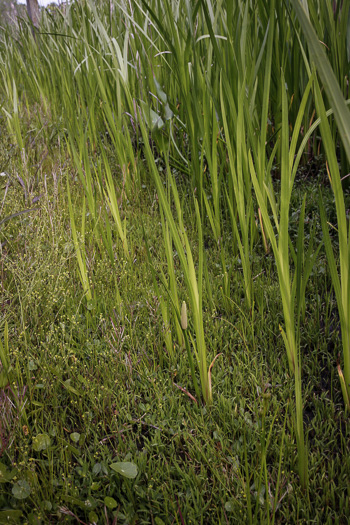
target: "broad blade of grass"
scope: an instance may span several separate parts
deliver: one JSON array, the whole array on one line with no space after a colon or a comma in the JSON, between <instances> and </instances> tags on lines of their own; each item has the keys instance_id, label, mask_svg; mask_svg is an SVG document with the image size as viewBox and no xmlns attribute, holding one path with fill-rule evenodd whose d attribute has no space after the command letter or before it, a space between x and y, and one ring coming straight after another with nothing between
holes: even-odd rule
<instances>
[{"instance_id":1,"label":"broad blade of grass","mask_svg":"<svg viewBox=\"0 0 350 525\"><path fill-rule=\"evenodd\" d=\"M323 48L312 26L307 12L299 0L291 0L291 1L308 44L310 54L319 74L326 92L329 101L334 111L341 138L347 155L348 160L350 163L350 113L347 107L338 82Z\"/></svg>"},{"instance_id":2,"label":"broad blade of grass","mask_svg":"<svg viewBox=\"0 0 350 525\"><path fill-rule=\"evenodd\" d=\"M315 79L315 98L317 110L321 120L320 125L321 132L327 156L329 169L329 177L334 194L337 218L337 228L339 244L339 273L334 255L322 199L320 201L321 222L326 252L339 312L341 327L343 348L344 370L345 383L347 391L347 395L344 398L345 405L349 408L348 402L350 397L350 283L350 245L348 225L342 185L339 170L336 151L326 113L320 89L317 79Z\"/></svg>"}]
</instances>

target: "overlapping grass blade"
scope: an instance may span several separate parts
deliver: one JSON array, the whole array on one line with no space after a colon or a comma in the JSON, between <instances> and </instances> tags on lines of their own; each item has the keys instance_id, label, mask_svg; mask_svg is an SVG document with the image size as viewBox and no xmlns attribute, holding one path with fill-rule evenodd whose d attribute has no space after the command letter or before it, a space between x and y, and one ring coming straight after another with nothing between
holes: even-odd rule
<instances>
[{"instance_id":1,"label":"overlapping grass blade","mask_svg":"<svg viewBox=\"0 0 350 525\"><path fill-rule=\"evenodd\" d=\"M326 252L338 307L341 327L343 348L344 369L344 373L347 395L344 395L344 400L349 410L350 408L348 403L350 396L350 317L350 230L348 224L344 199L344 195L339 170L336 152L319 85L315 79L315 99L318 113L320 117L320 127L325 149L327 154L329 174L331 185L334 193L337 219L337 229L339 245L339 273L334 255L324 208L321 198L320 202L321 220Z\"/></svg>"},{"instance_id":2,"label":"overlapping grass blade","mask_svg":"<svg viewBox=\"0 0 350 525\"><path fill-rule=\"evenodd\" d=\"M337 124L342 142L344 146L349 163L350 161L350 113L346 106L345 101L337 80L323 48L312 26L308 15L300 1L301 0L291 0L304 34L307 41L311 58L317 69L331 106L334 111ZM350 6L347 5L347 12Z\"/></svg>"}]
</instances>

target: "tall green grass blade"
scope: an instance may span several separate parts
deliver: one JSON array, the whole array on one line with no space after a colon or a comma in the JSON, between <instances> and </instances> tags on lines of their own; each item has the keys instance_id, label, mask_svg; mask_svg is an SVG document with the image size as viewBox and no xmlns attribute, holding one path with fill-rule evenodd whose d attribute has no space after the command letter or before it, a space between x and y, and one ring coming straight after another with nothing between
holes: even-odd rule
<instances>
[{"instance_id":1,"label":"tall green grass blade","mask_svg":"<svg viewBox=\"0 0 350 525\"><path fill-rule=\"evenodd\" d=\"M199 281L203 274L202 266L203 264L202 254L199 255L199 277L197 281L196 272L192 255L192 249L185 231L183 230L180 234L174 219L171 208L166 195L149 143L148 135L140 114L139 123L143 138L146 158L157 190L159 202L169 227L170 233L177 251L183 272L190 303L191 312L193 317L193 323L196 336L196 341L193 340L201 381L203 400L210 405L212 401L211 385L209 383L209 376L207 366L207 360L202 311L202 285ZM195 200L197 221L197 225L199 229L199 252L203 250L201 226L198 205Z\"/></svg>"},{"instance_id":2,"label":"tall green grass blade","mask_svg":"<svg viewBox=\"0 0 350 525\"><path fill-rule=\"evenodd\" d=\"M345 149L348 160L350 163L350 113L347 107L342 93L330 63L310 21L308 14L299 0L290 0L293 6L304 34L307 41L311 58L316 67L321 79L323 85L327 94L328 99L334 111L341 138Z\"/></svg>"},{"instance_id":3,"label":"tall green grass blade","mask_svg":"<svg viewBox=\"0 0 350 525\"><path fill-rule=\"evenodd\" d=\"M256 174L251 155L249 155L249 161L253 185L264 222L264 226L272 247L276 262L284 316L285 330L281 326L281 331L287 354L290 370L294 377L295 386L296 430L300 482L304 489L308 487L308 466L306 445L304 437L303 420L303 406L301 386L301 370L299 337L298 330L295 324L295 308L299 314L304 300L301 296L301 291L305 289L302 279L302 264L304 225L300 223L297 244L297 258L295 270L294 281L292 281L289 259L289 215L291 194L293 182L291 177L296 145L295 135L299 131L311 84L310 80L302 100L296 122L298 127L294 128L291 143L289 139L289 129L288 108L284 77L283 73L281 82L282 88L281 157L281 202L279 212L279 220L275 225L278 232L278 241L276 241L273 227L262 191ZM274 203L275 212L274 216L276 221L277 211ZM301 217L302 223L304 215L302 211ZM272 194L271 201L275 202Z\"/></svg>"},{"instance_id":4,"label":"tall green grass blade","mask_svg":"<svg viewBox=\"0 0 350 525\"><path fill-rule=\"evenodd\" d=\"M8 333L8 324L6 320L3 335L3 343L0 338L0 360L1 364L0 377L0 388L6 387L9 382L10 360L9 352Z\"/></svg>"},{"instance_id":5,"label":"tall green grass blade","mask_svg":"<svg viewBox=\"0 0 350 525\"><path fill-rule=\"evenodd\" d=\"M71 224L71 228L74 246L76 253L78 264L80 278L84 293L88 302L92 301L92 294L90 286L86 263L84 248L84 241L83 244L83 248L81 248L81 245L78 239L73 208L71 200L71 194L69 186L69 182L67 178L67 190L69 210ZM84 234L85 224L85 218L86 210L85 197L83 201L82 212L82 234ZM83 237L83 241L85 240Z\"/></svg>"},{"instance_id":6,"label":"tall green grass blade","mask_svg":"<svg viewBox=\"0 0 350 525\"><path fill-rule=\"evenodd\" d=\"M323 202L320 198L320 205L321 221L325 247L333 285L335 292L341 325L344 366L344 375L347 392L347 396L344 396L344 402L347 404L350 397L350 298L349 294L350 280L350 248L348 223L346 215L344 196L336 153L331 131L328 121L319 85L315 78L315 98L317 110L321 120L320 125L321 132L327 156L329 168L329 177L334 194L337 218L337 228L339 244L339 274L334 254L330 237Z\"/></svg>"}]
</instances>

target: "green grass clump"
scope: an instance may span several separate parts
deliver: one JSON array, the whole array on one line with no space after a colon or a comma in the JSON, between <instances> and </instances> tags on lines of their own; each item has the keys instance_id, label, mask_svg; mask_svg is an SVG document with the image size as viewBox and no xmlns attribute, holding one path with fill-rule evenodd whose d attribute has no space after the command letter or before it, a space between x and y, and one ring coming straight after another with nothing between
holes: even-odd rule
<instances>
[{"instance_id":1,"label":"green grass clump","mask_svg":"<svg viewBox=\"0 0 350 525\"><path fill-rule=\"evenodd\" d=\"M0 420L0 523L178 524L245 523L348 523L349 507L348 306L348 147L344 135L348 121L346 76L350 58L342 46L348 35L349 4L308 1L308 12L294 2L131 1L94 2L80 0L60 9L43 10L40 30L35 39L26 19L0 35ZM320 56L333 71L338 93L321 92L317 72ZM318 39L327 44L327 56L319 54ZM308 39L310 21L317 34ZM327 76L322 69L320 80L327 86Z\"/></svg>"},{"instance_id":2,"label":"green grass clump","mask_svg":"<svg viewBox=\"0 0 350 525\"><path fill-rule=\"evenodd\" d=\"M6 319L9 327L10 383L2 392L1 461L1 505L14 522L45 523L65 521L106 522L116 516L123 523L180 522L287 521L292 514L299 522L313 520L316 507L329 522L335 519L344 524L347 514L348 466L346 461L347 427L334 367L340 343L334 297L328 293L329 279L323 259L315 266L307 288L307 311L300 331L304 365L304 421L308 437L310 482L307 495L298 489L296 447L291 406L293 387L278 327L282 321L276 272L270 255L255 256L254 270L264 272L256 286L257 305L253 318L244 313L244 296L238 261L234 262L229 284L237 301L223 301L219 249L208 248L208 278L213 292L210 299L205 291L203 321L212 354L222 353L215 366L212 406L207 408L192 401L188 394L194 394L186 350L175 343L173 355L168 355L164 346L164 325L143 240L144 228L155 269L164 271L165 250L158 244L162 231L153 189L145 187L137 199L124 205L129 227L129 245L134 248L132 264L123 257L123 248L114 232L116 260L113 266L106 251L89 242L92 223L87 216L86 235L86 259L94 301L86 303L76 260L64 180L69 175L73 202L82 202L82 189L72 178L72 167L59 166L60 157L51 159L61 176L54 181L43 173L30 198L43 191L37 210L7 222L2 233L2 323ZM23 189L14 183L9 187L4 206L4 215L24 204ZM138 467L136 479L124 478L110 467L117 462L131 462ZM306 203L306 216L317 225L312 189ZM296 212L300 209L302 193L311 185L301 182L292 203ZM196 228L187 231L196 258ZM187 224L192 213L190 206L183 207ZM329 190L324 189L324 199L332 206ZM182 270L175 258L175 271L179 279ZM186 297L186 289L179 289L179 297ZM15 497L20 486L23 499ZM21 158L12 157L14 167ZM81 220L75 205L77 224ZM321 231L318 225L316 234L320 239Z\"/></svg>"}]
</instances>

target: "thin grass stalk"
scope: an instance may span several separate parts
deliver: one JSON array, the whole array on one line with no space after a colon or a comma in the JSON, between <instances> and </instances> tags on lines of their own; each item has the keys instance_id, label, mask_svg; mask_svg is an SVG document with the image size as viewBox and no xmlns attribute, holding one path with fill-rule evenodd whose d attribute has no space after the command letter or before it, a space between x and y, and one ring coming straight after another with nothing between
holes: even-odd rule
<instances>
[{"instance_id":1,"label":"thin grass stalk","mask_svg":"<svg viewBox=\"0 0 350 525\"><path fill-rule=\"evenodd\" d=\"M84 243L82 247L78 239L73 208L71 200L71 195L70 191L69 182L67 178L67 190L69 210L72 234L74 246L76 252L78 264L80 280L83 288L84 294L88 302L92 302L92 294L90 286L86 262ZM85 196L83 200L82 213L82 220L81 235L84 242L85 233L85 225L86 205Z\"/></svg>"},{"instance_id":2,"label":"thin grass stalk","mask_svg":"<svg viewBox=\"0 0 350 525\"><path fill-rule=\"evenodd\" d=\"M251 271L250 254L250 245L249 238L251 214L252 209L249 201L247 197L251 183L247 182L246 172L244 168L245 142L244 110L243 109L245 93L245 83L244 80L240 90L238 106L235 152L234 151L234 144L228 124L226 107L223 94L223 86L221 83L221 109L229 161L229 166L232 188L234 189L235 203L232 203L230 196L226 191L227 202L229 209L234 237L237 243L242 263L245 295L249 309L252 309L253 299L253 283ZM235 208L237 211L237 217L235 213ZM248 189L245 187L248 183Z\"/></svg>"},{"instance_id":3,"label":"thin grass stalk","mask_svg":"<svg viewBox=\"0 0 350 525\"><path fill-rule=\"evenodd\" d=\"M167 264L169 276L168 286L172 299L173 304L175 304L176 308L179 309L179 302L178 295L175 272L174 263L173 245L172 240L168 226L164 219L163 213L161 213L163 236L164 241L165 239L165 245ZM179 323L177 318L175 318L175 329L177 336L178 344L182 347L184 343L182 329Z\"/></svg>"},{"instance_id":4,"label":"thin grass stalk","mask_svg":"<svg viewBox=\"0 0 350 525\"><path fill-rule=\"evenodd\" d=\"M260 155L259 156L260 163L259 168L259 179L260 185L262 188L265 173L266 159L265 161L266 141L268 125L268 116L270 92L273 46L275 26L275 0L270 0L270 6L268 31L268 37L265 61L264 87L263 90L263 102L261 116L261 126L259 150ZM267 251L267 246L265 246L265 251Z\"/></svg>"},{"instance_id":5,"label":"thin grass stalk","mask_svg":"<svg viewBox=\"0 0 350 525\"><path fill-rule=\"evenodd\" d=\"M329 266L337 303L340 320L343 351L344 369L344 374L345 382L341 380L343 375L339 374L343 393L344 402L347 409L350 409L349 398L350 400L350 228L348 228L344 196L339 170L336 152L319 85L315 79L315 98L317 110L321 120L320 124L320 128L327 157L329 178L334 195L337 219L337 229L339 245L339 270L338 270L330 236L325 211L321 195L320 202L321 221L327 258Z\"/></svg>"},{"instance_id":6,"label":"thin grass stalk","mask_svg":"<svg viewBox=\"0 0 350 525\"><path fill-rule=\"evenodd\" d=\"M122 221L119 209L120 203L122 197L120 194L118 198L115 188L115 184L112 175L109 163L105 153L103 149L101 151L102 154L103 166L105 174L105 184L106 188L103 192L115 222L117 229L118 235L122 242L124 254L127 260L129 260L130 256L127 239L126 222L126 216L123 221Z\"/></svg>"},{"instance_id":7,"label":"thin grass stalk","mask_svg":"<svg viewBox=\"0 0 350 525\"><path fill-rule=\"evenodd\" d=\"M145 125L139 112L139 124L143 137L145 154L148 165L157 190L159 202L169 227L169 230L178 254L184 277L188 294L196 339L194 339L190 333L191 340L194 350L199 371L203 398L205 403L211 404L212 400L212 393L209 372L207 366L207 353L204 334L202 303L203 256L203 248L201 222L199 208L196 199L195 204L198 233L198 240L199 244L198 251L199 255L198 266L198 280L197 278L192 253L192 249L185 230L179 231L178 227L175 222L170 205L168 200L149 144L149 140ZM175 188L175 183L172 179L170 187Z\"/></svg>"},{"instance_id":8,"label":"thin grass stalk","mask_svg":"<svg viewBox=\"0 0 350 525\"><path fill-rule=\"evenodd\" d=\"M289 220L290 200L293 183L292 174L299 131L311 87L311 79L302 100L290 144L289 143L289 135L288 108L283 76L282 74L282 119L281 142L281 200L278 219L276 202L272 192L267 193L273 212L278 238L277 242L273 227L255 171L251 155L249 159L253 185L264 222L265 230L269 238L276 262L284 316L285 328L280 327L287 354L290 372L294 375L296 418L296 433L298 453L299 476L302 487L306 489L308 485L308 471L307 450L304 437L303 422L303 406L301 384L301 364L299 335L295 319L295 308L300 314L301 290L305 291L305 280L311 272L307 272L302 279L301 272L301 263L297 264L294 271L294 278L292 280L289 259L289 234L288 230ZM303 249L303 228L299 228L298 256L301 257Z\"/></svg>"},{"instance_id":9,"label":"thin grass stalk","mask_svg":"<svg viewBox=\"0 0 350 525\"><path fill-rule=\"evenodd\" d=\"M203 112L205 132L204 139L203 138L205 155L207 160L209 171L211 191L212 205L205 194L205 190L203 189L204 194L203 199L215 240L218 244L221 236L221 221L220 198L220 180L218 176L218 157L217 146L219 131L214 104L211 102L205 107Z\"/></svg>"},{"instance_id":10,"label":"thin grass stalk","mask_svg":"<svg viewBox=\"0 0 350 525\"><path fill-rule=\"evenodd\" d=\"M9 346L8 337L8 324L6 320L3 333L3 343L0 338L0 360L1 364L0 379L0 388L4 388L8 385L9 381L10 363Z\"/></svg>"}]
</instances>

